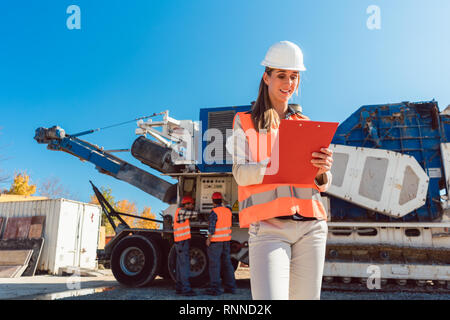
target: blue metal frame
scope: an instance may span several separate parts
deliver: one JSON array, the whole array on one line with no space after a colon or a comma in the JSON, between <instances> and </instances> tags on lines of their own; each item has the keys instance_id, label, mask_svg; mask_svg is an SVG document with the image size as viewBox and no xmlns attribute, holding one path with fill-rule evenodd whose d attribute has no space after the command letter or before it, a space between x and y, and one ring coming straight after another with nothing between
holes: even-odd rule
<instances>
[{"instance_id":1,"label":"blue metal frame","mask_svg":"<svg viewBox=\"0 0 450 320\"><path fill-rule=\"evenodd\" d=\"M386 149L415 157L427 174L429 168L440 168L443 175L444 173L440 148L440 144L447 141L446 131L447 121L443 126L437 102L433 101L412 103L406 102L395 104L362 106L341 124L338 128L332 143L351 146ZM330 195L332 220L337 221L341 220L346 221L364 221L368 220L383 221L431 221L439 217L441 211L440 200L440 192L443 187L442 178L431 178L425 205L400 219L391 218L381 214L375 213L334 197Z\"/></svg>"},{"instance_id":2,"label":"blue metal frame","mask_svg":"<svg viewBox=\"0 0 450 320\"><path fill-rule=\"evenodd\" d=\"M48 145L48 149L55 150L63 150L70 153L83 160L93 163L96 167L114 175L116 175L119 171L123 162L123 161L117 158L106 152L101 151L99 147L93 145L87 142L71 136L60 139L62 140L52 140Z\"/></svg>"},{"instance_id":3,"label":"blue metal frame","mask_svg":"<svg viewBox=\"0 0 450 320\"><path fill-rule=\"evenodd\" d=\"M201 163L196 166L202 172L221 172L219 173L228 172L232 171L232 164L206 164L204 160L203 153L208 143L208 142L203 140L205 132L208 128L208 116L209 112L216 112L233 110L235 113L240 112L246 112L251 110L251 105L245 105L243 106L220 107L214 108L201 108L199 117L201 125L201 138L200 136L201 142L202 149L201 147L199 158L201 159Z\"/></svg>"}]
</instances>

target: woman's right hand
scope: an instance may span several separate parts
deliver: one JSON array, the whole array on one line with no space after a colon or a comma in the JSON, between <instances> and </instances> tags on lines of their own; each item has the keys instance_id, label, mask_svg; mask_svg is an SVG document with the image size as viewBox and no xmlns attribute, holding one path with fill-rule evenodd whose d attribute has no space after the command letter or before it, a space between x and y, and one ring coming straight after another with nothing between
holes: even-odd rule
<instances>
[{"instance_id":1,"label":"woman's right hand","mask_svg":"<svg viewBox=\"0 0 450 320\"><path fill-rule=\"evenodd\" d=\"M330 170L333 162L333 151L330 149L326 148L322 148L321 147L320 152L313 152L312 154L313 160L312 158L311 162L315 167L319 168L319 170L316 176L317 177L318 177Z\"/></svg>"}]
</instances>

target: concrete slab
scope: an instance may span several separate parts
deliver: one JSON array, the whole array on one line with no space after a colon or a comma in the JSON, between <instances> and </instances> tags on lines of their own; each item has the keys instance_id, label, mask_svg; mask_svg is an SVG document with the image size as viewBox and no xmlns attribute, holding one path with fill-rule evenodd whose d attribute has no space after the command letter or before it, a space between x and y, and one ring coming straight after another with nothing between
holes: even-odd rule
<instances>
[{"instance_id":1,"label":"concrete slab","mask_svg":"<svg viewBox=\"0 0 450 320\"><path fill-rule=\"evenodd\" d=\"M16 239L0 240L0 250L32 250L33 252L30 260L27 267L22 276L32 276L35 274L37 267L42 248L45 239L41 238L39 239Z\"/></svg>"},{"instance_id":2,"label":"concrete slab","mask_svg":"<svg viewBox=\"0 0 450 320\"><path fill-rule=\"evenodd\" d=\"M97 270L76 267L74 266L69 266L67 267L59 268L58 271L58 276L72 276L72 275L84 277L91 277L102 276L102 273Z\"/></svg>"},{"instance_id":3,"label":"concrete slab","mask_svg":"<svg viewBox=\"0 0 450 320\"><path fill-rule=\"evenodd\" d=\"M8 266L23 265L28 264L29 260L31 257L33 251L31 250L0 250L0 266Z\"/></svg>"},{"instance_id":4,"label":"concrete slab","mask_svg":"<svg viewBox=\"0 0 450 320\"><path fill-rule=\"evenodd\" d=\"M35 299L32 297L60 292L65 292L71 290L79 290L91 288L108 287L118 286L119 285L110 271L102 272L103 275L98 277L59 277L47 275L41 275L32 277L6 278L0 279L0 300L11 299Z\"/></svg>"},{"instance_id":5,"label":"concrete slab","mask_svg":"<svg viewBox=\"0 0 450 320\"><path fill-rule=\"evenodd\" d=\"M20 272L23 267L22 265L17 265L13 266L9 265L7 266L0 266L0 278L13 278Z\"/></svg>"}]
</instances>

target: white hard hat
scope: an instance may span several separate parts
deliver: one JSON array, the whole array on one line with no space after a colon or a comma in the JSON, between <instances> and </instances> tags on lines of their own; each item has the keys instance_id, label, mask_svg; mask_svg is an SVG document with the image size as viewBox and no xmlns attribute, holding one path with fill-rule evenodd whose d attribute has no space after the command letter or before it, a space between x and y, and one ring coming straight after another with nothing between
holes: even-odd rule
<instances>
[{"instance_id":1,"label":"white hard hat","mask_svg":"<svg viewBox=\"0 0 450 320\"><path fill-rule=\"evenodd\" d=\"M300 71L305 71L306 69L303 63L303 54L300 48L295 44L289 41L280 41L271 46L267 52L264 60L262 61L261 65L277 69L293 70Z\"/></svg>"}]
</instances>

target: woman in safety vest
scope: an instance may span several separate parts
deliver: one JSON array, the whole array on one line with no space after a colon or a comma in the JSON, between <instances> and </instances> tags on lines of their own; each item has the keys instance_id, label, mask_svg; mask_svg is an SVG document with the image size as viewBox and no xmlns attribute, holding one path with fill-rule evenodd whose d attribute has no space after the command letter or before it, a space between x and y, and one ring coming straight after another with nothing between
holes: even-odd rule
<instances>
[{"instance_id":1,"label":"woman in safety vest","mask_svg":"<svg viewBox=\"0 0 450 320\"><path fill-rule=\"evenodd\" d=\"M332 151L325 147L311 154L311 163L319 169L314 183L310 185L261 184L270 158L271 146L278 129L280 119L309 120L298 106L287 104L292 94L298 90L301 71L305 71L301 49L290 41L282 41L273 45L268 51L262 65L266 67L260 83L258 96L250 111L236 114L233 125L234 146L233 153L233 174L238 186L238 194L240 209L239 219L241 227L249 227L249 256L252 299L320 299L321 284L324 264L327 233L326 212L321 200L320 192L326 191L331 183Z\"/></svg>"}]
</instances>

